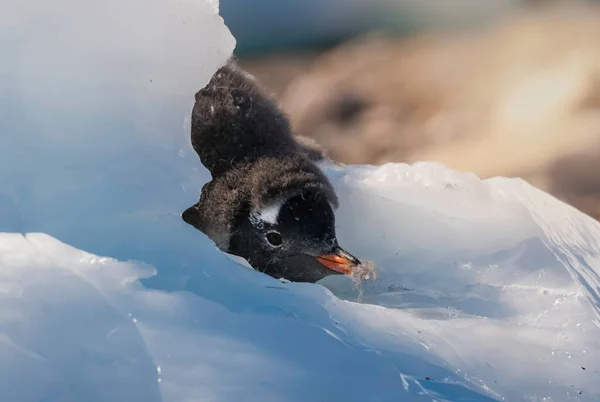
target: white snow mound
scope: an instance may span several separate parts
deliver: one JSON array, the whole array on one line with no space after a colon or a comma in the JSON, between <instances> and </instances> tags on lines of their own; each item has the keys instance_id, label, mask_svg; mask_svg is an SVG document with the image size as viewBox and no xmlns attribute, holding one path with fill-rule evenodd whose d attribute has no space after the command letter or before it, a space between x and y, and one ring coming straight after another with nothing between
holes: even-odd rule
<instances>
[{"instance_id":1,"label":"white snow mound","mask_svg":"<svg viewBox=\"0 0 600 402\"><path fill-rule=\"evenodd\" d=\"M359 292L348 278L330 277L317 284L283 283L247 268L217 250L205 236L180 220L181 211L196 201L202 185L209 177L189 143L189 118L194 94L231 53L235 42L215 11L215 1L137 0L0 2L0 125L0 271L0 400L4 402L221 401L566 401L600 400L600 223L518 180L497 179L482 181L471 175L454 173L436 164L327 167L342 202L337 214L340 243L358 257L377 263L378 280L365 282Z\"/></svg>"}]
</instances>

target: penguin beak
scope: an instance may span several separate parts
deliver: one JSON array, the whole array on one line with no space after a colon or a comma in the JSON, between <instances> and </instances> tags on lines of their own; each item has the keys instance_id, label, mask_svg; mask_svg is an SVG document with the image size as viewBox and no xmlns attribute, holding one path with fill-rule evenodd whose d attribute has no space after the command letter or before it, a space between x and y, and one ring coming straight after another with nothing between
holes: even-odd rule
<instances>
[{"instance_id":1,"label":"penguin beak","mask_svg":"<svg viewBox=\"0 0 600 402\"><path fill-rule=\"evenodd\" d=\"M354 268L358 266L361 262L355 257L338 246L336 246L330 253L322 255L316 257L317 261L326 267L336 272L343 274L351 274Z\"/></svg>"}]
</instances>

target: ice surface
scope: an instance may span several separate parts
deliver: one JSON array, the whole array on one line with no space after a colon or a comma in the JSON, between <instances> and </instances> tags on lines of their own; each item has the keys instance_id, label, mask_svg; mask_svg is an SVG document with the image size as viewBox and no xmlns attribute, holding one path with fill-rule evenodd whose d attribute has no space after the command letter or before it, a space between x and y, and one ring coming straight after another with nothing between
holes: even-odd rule
<instances>
[{"instance_id":1,"label":"ice surface","mask_svg":"<svg viewBox=\"0 0 600 402\"><path fill-rule=\"evenodd\" d=\"M343 247L378 266L378 281L363 283L361 299L349 278L329 277L320 285L283 283L251 270L218 251L206 237L181 221L179 214L197 199L200 187L209 178L189 144L189 116L194 94L231 52L235 42L209 4L201 1L117 0L81 3L73 0L16 2L0 0L0 125L0 250L0 400L8 402L105 401L484 401L488 400L585 401L600 399L600 224L518 180L497 179L481 181L471 175L453 173L436 164L333 167L326 169L339 192L338 233Z\"/></svg>"}]
</instances>

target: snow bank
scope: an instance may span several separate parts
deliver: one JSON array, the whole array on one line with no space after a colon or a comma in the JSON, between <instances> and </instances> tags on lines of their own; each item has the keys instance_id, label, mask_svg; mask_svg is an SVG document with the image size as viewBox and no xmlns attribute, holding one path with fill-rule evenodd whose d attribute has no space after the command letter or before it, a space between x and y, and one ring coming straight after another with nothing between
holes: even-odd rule
<instances>
[{"instance_id":1,"label":"snow bank","mask_svg":"<svg viewBox=\"0 0 600 402\"><path fill-rule=\"evenodd\" d=\"M600 226L596 221L519 180L497 179L482 181L471 175L454 173L436 164L399 165L390 164L380 167L350 167L338 174L337 184L342 206L340 213L341 241L359 255L366 255L379 263L379 283L363 285L361 302L388 307L384 309L362 306L364 310L348 307L361 323L353 330L355 334L363 328L377 331L386 342L396 343L400 336L411 338L469 380L493 391L507 400L597 400L600 395L600 337ZM347 282L335 280L328 284L338 295L351 299L360 296Z\"/></svg>"},{"instance_id":2,"label":"snow bank","mask_svg":"<svg viewBox=\"0 0 600 402\"><path fill-rule=\"evenodd\" d=\"M340 242L357 256L375 261L379 268L378 282L364 284L361 298L347 278L326 278L322 285L283 283L239 265L217 250L205 236L181 221L179 214L195 200L208 175L189 145L189 116L194 94L231 52L235 42L210 4L201 1L113 0L98 3L61 0L49 6L39 0L22 5L3 0L0 16L0 119L4 135L0 137L0 231L0 312L0 401L330 401L374 401L597 400L600 396L600 277L600 224L520 181L499 179L484 181L430 164L327 168L341 198L338 220Z\"/></svg>"}]
</instances>

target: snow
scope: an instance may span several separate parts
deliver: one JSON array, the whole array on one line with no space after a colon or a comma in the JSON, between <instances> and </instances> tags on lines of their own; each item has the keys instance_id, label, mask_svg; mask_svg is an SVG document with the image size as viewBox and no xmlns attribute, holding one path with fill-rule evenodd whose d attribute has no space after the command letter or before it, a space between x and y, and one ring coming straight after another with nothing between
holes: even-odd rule
<instances>
[{"instance_id":1,"label":"snow","mask_svg":"<svg viewBox=\"0 0 600 402\"><path fill-rule=\"evenodd\" d=\"M180 213L196 201L202 185L209 177L189 144L189 114L195 93L232 52L235 42L211 4L202 1L114 0L81 3L70 0L19 3L0 0L0 119L4 135L0 137L0 245L0 400L8 402L105 401L324 401L335 400L358 401L561 401L600 400L600 223L519 180L495 179L481 181L472 175L452 172L437 164L326 167L339 195L341 206L337 213L339 242L354 255L378 264L378 279L357 290L349 279L335 276L316 284L284 283L255 272L217 249L204 235L181 221Z\"/></svg>"}]
</instances>

